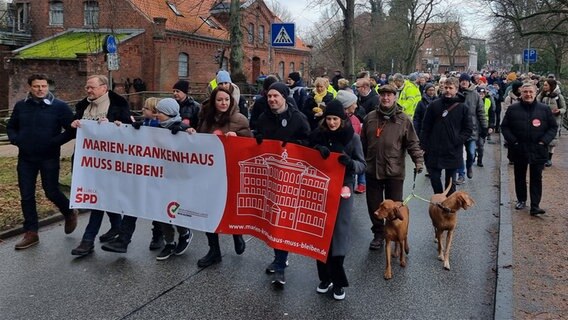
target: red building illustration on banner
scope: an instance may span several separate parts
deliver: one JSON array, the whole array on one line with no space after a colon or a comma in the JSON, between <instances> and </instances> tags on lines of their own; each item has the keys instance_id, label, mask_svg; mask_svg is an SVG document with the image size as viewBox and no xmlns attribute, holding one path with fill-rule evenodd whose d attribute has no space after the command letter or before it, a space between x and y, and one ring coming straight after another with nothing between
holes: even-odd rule
<instances>
[{"instance_id":1,"label":"red building illustration on banner","mask_svg":"<svg viewBox=\"0 0 568 320\"><path fill-rule=\"evenodd\" d=\"M305 161L296 159L288 159L286 151L280 156L273 154L265 154L245 160L239 162L240 172L240 188L237 198L237 215L254 216L264 220L277 227L286 228L320 237L323 236L327 215L325 211L327 195L330 178L322 172Z\"/></svg>"}]
</instances>

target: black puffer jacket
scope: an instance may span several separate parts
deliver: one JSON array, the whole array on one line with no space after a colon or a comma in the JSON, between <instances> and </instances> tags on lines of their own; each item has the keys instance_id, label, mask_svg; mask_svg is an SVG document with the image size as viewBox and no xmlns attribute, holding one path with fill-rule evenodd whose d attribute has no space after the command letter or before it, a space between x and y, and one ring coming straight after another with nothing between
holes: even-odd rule
<instances>
[{"instance_id":1,"label":"black puffer jacket","mask_svg":"<svg viewBox=\"0 0 568 320\"><path fill-rule=\"evenodd\" d=\"M371 89L370 93L366 96L365 97L361 96L358 96L358 100L357 103L359 107L360 108L365 111L365 114L367 114L374 110L379 104L379 96L376 92L376 91Z\"/></svg>"},{"instance_id":2,"label":"black puffer jacket","mask_svg":"<svg viewBox=\"0 0 568 320\"><path fill-rule=\"evenodd\" d=\"M72 111L66 103L57 99L48 99L52 104L46 104L44 100L36 100L31 98L27 98L16 103L7 125L7 131L10 142L19 148L19 158L31 160L53 159L60 157L60 146L70 140L70 136L64 132L62 133L63 128L66 132L71 130L70 124L73 120L73 115Z\"/></svg>"},{"instance_id":3,"label":"black puffer jacket","mask_svg":"<svg viewBox=\"0 0 568 320\"><path fill-rule=\"evenodd\" d=\"M198 126L200 109L201 108L199 103L195 101L192 97L188 96L184 101L178 103L180 107L180 116L182 117L182 121L188 119L192 128L197 129Z\"/></svg>"},{"instance_id":4,"label":"black puffer jacket","mask_svg":"<svg viewBox=\"0 0 568 320\"><path fill-rule=\"evenodd\" d=\"M293 108L288 105L287 109L282 114L276 114L270 111L266 111L259 117L256 130L256 135L261 135L265 139L271 139L283 141L292 142L299 144L306 145L308 137L310 133L310 127L306 118L305 115L295 108Z\"/></svg>"},{"instance_id":5,"label":"black puffer jacket","mask_svg":"<svg viewBox=\"0 0 568 320\"><path fill-rule=\"evenodd\" d=\"M501 124L502 133L508 145L508 159L514 162L525 162L531 164L544 164L548 159L548 146L555 137L558 130L558 125L549 107L535 100L531 103L521 102L515 103L508 108Z\"/></svg>"}]
</instances>

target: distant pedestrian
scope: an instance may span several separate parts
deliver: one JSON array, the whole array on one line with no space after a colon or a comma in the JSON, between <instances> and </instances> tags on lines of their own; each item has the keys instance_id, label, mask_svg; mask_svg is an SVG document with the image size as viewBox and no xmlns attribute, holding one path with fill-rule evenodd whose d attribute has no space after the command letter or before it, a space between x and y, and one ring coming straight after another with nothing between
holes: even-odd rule
<instances>
[{"instance_id":1,"label":"distant pedestrian","mask_svg":"<svg viewBox=\"0 0 568 320\"><path fill-rule=\"evenodd\" d=\"M555 138L549 145L549 157L544 166L548 167L552 166L552 157L556 146L558 142L558 137L561 129L563 116L566 112L566 103L564 98L560 91L556 80L552 79L547 79L543 82L542 89L537 98L538 101L545 104L549 106L552 112L559 127L558 135Z\"/></svg>"},{"instance_id":2,"label":"distant pedestrian","mask_svg":"<svg viewBox=\"0 0 568 320\"><path fill-rule=\"evenodd\" d=\"M180 108L179 110L183 123L196 129L198 125L198 117L200 110L200 104L193 99L189 94L189 82L186 80L179 80L174 84L173 89L173 97L178 103Z\"/></svg>"},{"instance_id":3,"label":"distant pedestrian","mask_svg":"<svg viewBox=\"0 0 568 320\"><path fill-rule=\"evenodd\" d=\"M70 140L69 132L73 118L73 112L66 103L56 98L49 90L47 75L33 74L27 80L29 90L26 98L16 103L7 125L7 132L10 142L18 148L18 160L17 169L22 211L24 218L24 227L25 233L23 239L14 245L16 250L20 250L28 248L39 243L38 228L39 230L38 217L36 205L36 182L39 173L41 176L42 186L47 198L56 205L65 218L65 234L71 234L77 226L77 211L69 209L69 199L59 190L60 154L61 146Z\"/></svg>"},{"instance_id":4,"label":"distant pedestrian","mask_svg":"<svg viewBox=\"0 0 568 320\"><path fill-rule=\"evenodd\" d=\"M527 194L527 184L526 173L529 168L530 215L544 214L546 210L539 208L542 194L542 172L545 164L548 159L548 147L557 134L558 125L550 107L541 103L536 100L536 86L530 83L526 83L521 86L521 101L510 106L505 115L501 124L502 133L508 145L508 159L514 163L515 191L517 198L515 209L520 210L526 208Z\"/></svg>"}]
</instances>

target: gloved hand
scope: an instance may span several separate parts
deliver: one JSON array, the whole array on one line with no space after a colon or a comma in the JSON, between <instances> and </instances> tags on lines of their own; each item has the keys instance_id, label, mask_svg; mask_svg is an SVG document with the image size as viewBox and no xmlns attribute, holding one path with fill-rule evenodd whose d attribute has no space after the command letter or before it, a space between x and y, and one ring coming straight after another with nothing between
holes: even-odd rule
<instances>
[{"instance_id":1,"label":"gloved hand","mask_svg":"<svg viewBox=\"0 0 568 320\"><path fill-rule=\"evenodd\" d=\"M330 154L330 149L325 146L320 145L316 145L314 148L319 151L323 159L327 159L328 158Z\"/></svg>"},{"instance_id":2,"label":"gloved hand","mask_svg":"<svg viewBox=\"0 0 568 320\"><path fill-rule=\"evenodd\" d=\"M351 157L345 154L339 155L338 162L343 165L348 169L352 169L354 165L354 162Z\"/></svg>"},{"instance_id":3,"label":"gloved hand","mask_svg":"<svg viewBox=\"0 0 568 320\"><path fill-rule=\"evenodd\" d=\"M415 169L414 167L414 172L418 174L422 173L423 171L423 164L421 163L417 163Z\"/></svg>"},{"instance_id":4,"label":"gloved hand","mask_svg":"<svg viewBox=\"0 0 568 320\"><path fill-rule=\"evenodd\" d=\"M138 122L133 122L132 125L133 128L139 130L143 123L143 121L136 121Z\"/></svg>"},{"instance_id":5,"label":"gloved hand","mask_svg":"<svg viewBox=\"0 0 568 320\"><path fill-rule=\"evenodd\" d=\"M288 142L287 140L283 140L281 144L281 147L284 148L285 148Z\"/></svg>"},{"instance_id":6,"label":"gloved hand","mask_svg":"<svg viewBox=\"0 0 568 320\"><path fill-rule=\"evenodd\" d=\"M258 145L262 144L263 140L263 134L259 133L258 132L255 136L255 137L257 144Z\"/></svg>"},{"instance_id":7,"label":"gloved hand","mask_svg":"<svg viewBox=\"0 0 568 320\"><path fill-rule=\"evenodd\" d=\"M170 128L171 133L175 135L176 134L180 131L181 131L181 127L179 125L175 125Z\"/></svg>"}]
</instances>

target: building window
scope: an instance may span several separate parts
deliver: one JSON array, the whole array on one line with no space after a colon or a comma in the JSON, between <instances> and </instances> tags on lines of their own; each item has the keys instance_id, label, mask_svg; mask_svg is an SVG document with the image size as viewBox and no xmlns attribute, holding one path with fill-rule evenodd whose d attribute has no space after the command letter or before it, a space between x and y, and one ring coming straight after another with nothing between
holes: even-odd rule
<instances>
[{"instance_id":1,"label":"building window","mask_svg":"<svg viewBox=\"0 0 568 320\"><path fill-rule=\"evenodd\" d=\"M265 30L265 29L264 25L260 25L258 31L258 41L260 44L264 44Z\"/></svg>"},{"instance_id":2,"label":"building window","mask_svg":"<svg viewBox=\"0 0 568 320\"><path fill-rule=\"evenodd\" d=\"M250 44L254 43L254 24L250 23L249 22L247 29L248 37L248 41Z\"/></svg>"},{"instance_id":3,"label":"building window","mask_svg":"<svg viewBox=\"0 0 568 320\"><path fill-rule=\"evenodd\" d=\"M180 53L178 57L178 78L187 78L188 76L189 57L188 54L184 53Z\"/></svg>"},{"instance_id":4,"label":"building window","mask_svg":"<svg viewBox=\"0 0 568 320\"><path fill-rule=\"evenodd\" d=\"M303 75L305 72L304 67L305 69L303 61L301 64L300 62L300 67L299 72Z\"/></svg>"},{"instance_id":5,"label":"building window","mask_svg":"<svg viewBox=\"0 0 568 320\"><path fill-rule=\"evenodd\" d=\"M221 29L221 27L214 21L210 18L208 18L200 17L202 21L206 23L210 28L215 29Z\"/></svg>"},{"instance_id":6,"label":"building window","mask_svg":"<svg viewBox=\"0 0 568 320\"><path fill-rule=\"evenodd\" d=\"M171 1L166 1L167 4L169 8L173 11L176 16L183 16L183 15L178 9L175 4L176 3L169 2Z\"/></svg>"},{"instance_id":7,"label":"building window","mask_svg":"<svg viewBox=\"0 0 568 320\"><path fill-rule=\"evenodd\" d=\"M294 62L290 62L289 67L289 71L290 73L295 71L295 64Z\"/></svg>"},{"instance_id":8,"label":"building window","mask_svg":"<svg viewBox=\"0 0 568 320\"><path fill-rule=\"evenodd\" d=\"M16 8L16 15L15 19L16 29L19 31L28 31L29 29L29 20L30 4L28 3L17 3L15 4ZM7 4L10 5L10 3Z\"/></svg>"},{"instance_id":9,"label":"building window","mask_svg":"<svg viewBox=\"0 0 568 320\"><path fill-rule=\"evenodd\" d=\"M50 3L49 20L49 25L54 26L59 26L63 25L64 10L63 9L63 2L59 1L53 1Z\"/></svg>"},{"instance_id":10,"label":"building window","mask_svg":"<svg viewBox=\"0 0 568 320\"><path fill-rule=\"evenodd\" d=\"M87 26L98 26L99 20L98 22L99 16L99 9L98 2L96 1L86 1L84 4L84 25Z\"/></svg>"},{"instance_id":11,"label":"building window","mask_svg":"<svg viewBox=\"0 0 568 320\"><path fill-rule=\"evenodd\" d=\"M285 64L283 61L279 62L278 73L278 75L280 80L285 79L284 77L285 71Z\"/></svg>"}]
</instances>

